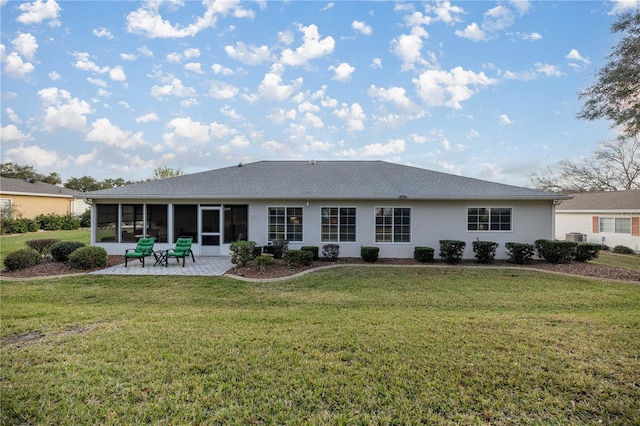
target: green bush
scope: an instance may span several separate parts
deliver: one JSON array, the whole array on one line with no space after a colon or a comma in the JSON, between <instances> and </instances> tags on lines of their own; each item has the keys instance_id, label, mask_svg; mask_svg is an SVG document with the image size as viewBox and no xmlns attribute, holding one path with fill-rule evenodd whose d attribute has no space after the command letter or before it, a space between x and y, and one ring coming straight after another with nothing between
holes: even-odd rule
<instances>
[{"instance_id":1,"label":"green bush","mask_svg":"<svg viewBox=\"0 0 640 426\"><path fill-rule=\"evenodd\" d=\"M602 245L600 244L584 242L585 243L578 243L577 248L576 246L575 260L579 262L585 262L597 258L601 249L602 249Z\"/></svg>"},{"instance_id":2,"label":"green bush","mask_svg":"<svg viewBox=\"0 0 640 426\"><path fill-rule=\"evenodd\" d=\"M368 247L365 246L361 247L361 257L364 261L369 263L373 263L377 261L379 256L379 247Z\"/></svg>"},{"instance_id":3,"label":"green bush","mask_svg":"<svg viewBox=\"0 0 640 426\"><path fill-rule=\"evenodd\" d=\"M277 259L282 259L284 254L288 249L288 241L286 240L276 240L273 242L274 258Z\"/></svg>"},{"instance_id":4,"label":"green bush","mask_svg":"<svg viewBox=\"0 0 640 426\"><path fill-rule=\"evenodd\" d=\"M630 248L626 246L621 245L617 245L612 249L613 253L620 254L634 254L634 251Z\"/></svg>"},{"instance_id":5,"label":"green bush","mask_svg":"<svg viewBox=\"0 0 640 426\"><path fill-rule=\"evenodd\" d=\"M306 250L287 250L284 254L284 259L290 267L296 267L301 265L308 266L312 264L313 260L313 252Z\"/></svg>"},{"instance_id":6,"label":"green bush","mask_svg":"<svg viewBox=\"0 0 640 426\"><path fill-rule=\"evenodd\" d=\"M535 253L533 244L508 242L505 246L511 262L518 264L528 264L531 260Z\"/></svg>"},{"instance_id":7,"label":"green bush","mask_svg":"<svg viewBox=\"0 0 640 426\"><path fill-rule=\"evenodd\" d=\"M455 264L459 263L462 258L466 244L465 242L456 240L440 240L440 250L439 255L446 263L451 264Z\"/></svg>"},{"instance_id":8,"label":"green bush","mask_svg":"<svg viewBox=\"0 0 640 426\"><path fill-rule=\"evenodd\" d=\"M319 256L319 247L315 246L304 246L300 249L303 250L311 251L313 255L313 261L318 260Z\"/></svg>"},{"instance_id":9,"label":"green bush","mask_svg":"<svg viewBox=\"0 0 640 426\"><path fill-rule=\"evenodd\" d=\"M495 257L496 250L499 245L498 243L489 241L473 241L472 244L473 251L477 262L483 264L487 264L493 262Z\"/></svg>"},{"instance_id":10,"label":"green bush","mask_svg":"<svg viewBox=\"0 0 640 426\"><path fill-rule=\"evenodd\" d=\"M543 258L548 262L557 264L569 262L575 258L576 250L578 243L573 241L551 240L539 239L534 242L535 247L539 257Z\"/></svg>"},{"instance_id":11,"label":"green bush","mask_svg":"<svg viewBox=\"0 0 640 426\"><path fill-rule=\"evenodd\" d=\"M274 260L273 256L267 255L260 255L256 257L254 261L257 267L261 270L265 270L267 266L274 264Z\"/></svg>"},{"instance_id":12,"label":"green bush","mask_svg":"<svg viewBox=\"0 0 640 426\"><path fill-rule=\"evenodd\" d=\"M62 230L75 230L80 228L81 226L81 219L78 217L70 214L66 214L68 215L62 216Z\"/></svg>"},{"instance_id":13,"label":"green bush","mask_svg":"<svg viewBox=\"0 0 640 426\"><path fill-rule=\"evenodd\" d=\"M69 256L69 262L71 266L77 269L82 269L86 270L89 269L102 268L108 266L108 256L106 251L103 247L88 246L79 248L71 253Z\"/></svg>"},{"instance_id":14,"label":"green bush","mask_svg":"<svg viewBox=\"0 0 640 426\"><path fill-rule=\"evenodd\" d=\"M230 244L229 249L231 253L231 262L236 265L239 264L243 267L251 260L254 258L254 251L256 247L256 243L253 241L237 241Z\"/></svg>"},{"instance_id":15,"label":"green bush","mask_svg":"<svg viewBox=\"0 0 640 426\"><path fill-rule=\"evenodd\" d=\"M430 247L415 247L414 250L414 256L413 254L414 259L420 262L432 262L434 258L434 249Z\"/></svg>"},{"instance_id":16,"label":"green bush","mask_svg":"<svg viewBox=\"0 0 640 426\"><path fill-rule=\"evenodd\" d=\"M54 213L44 214L37 215L35 219L38 223L40 229L47 230L74 230L80 228L81 222L80 218L77 217L70 214L63 215L59 215Z\"/></svg>"},{"instance_id":17,"label":"green bush","mask_svg":"<svg viewBox=\"0 0 640 426\"><path fill-rule=\"evenodd\" d=\"M30 248L27 248L18 250L7 255L4 260L4 265L7 270L11 271L23 269L31 267L36 265L40 263L41 259L41 255L37 251Z\"/></svg>"},{"instance_id":18,"label":"green bush","mask_svg":"<svg viewBox=\"0 0 640 426\"><path fill-rule=\"evenodd\" d=\"M45 239L29 240L25 242L28 247L36 251L42 255L50 254L50 250L52 246L60 241L59 239L48 238L50 239Z\"/></svg>"},{"instance_id":19,"label":"green bush","mask_svg":"<svg viewBox=\"0 0 640 426\"><path fill-rule=\"evenodd\" d=\"M31 232L35 232L39 230L39 226L38 222L32 219L22 218L16 218L14 219L4 219L0 221L0 232L3 234L19 234Z\"/></svg>"},{"instance_id":20,"label":"green bush","mask_svg":"<svg viewBox=\"0 0 640 426\"><path fill-rule=\"evenodd\" d=\"M62 241L53 245L50 250L51 255L55 261L60 262L68 262L70 254L79 248L86 246L84 243L75 241Z\"/></svg>"},{"instance_id":21,"label":"green bush","mask_svg":"<svg viewBox=\"0 0 640 426\"><path fill-rule=\"evenodd\" d=\"M333 261L337 260L339 256L340 246L337 244L327 244L322 247L322 254L325 259L329 261Z\"/></svg>"},{"instance_id":22,"label":"green bush","mask_svg":"<svg viewBox=\"0 0 640 426\"><path fill-rule=\"evenodd\" d=\"M86 210L81 214L77 217L80 219L80 227L87 228L91 227L91 210L90 208Z\"/></svg>"}]
</instances>

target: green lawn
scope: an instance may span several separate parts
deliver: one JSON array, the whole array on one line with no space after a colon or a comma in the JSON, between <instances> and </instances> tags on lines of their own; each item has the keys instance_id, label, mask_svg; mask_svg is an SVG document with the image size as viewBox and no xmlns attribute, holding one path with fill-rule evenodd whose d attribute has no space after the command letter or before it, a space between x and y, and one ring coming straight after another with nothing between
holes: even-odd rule
<instances>
[{"instance_id":1,"label":"green lawn","mask_svg":"<svg viewBox=\"0 0 640 426\"><path fill-rule=\"evenodd\" d=\"M0 236L0 269L4 268L3 262L6 255L20 249L27 248L26 241L32 240L54 238L63 241L78 241L90 245L90 231L87 229L79 229L81 230L63 231L41 231L22 234L6 235Z\"/></svg>"},{"instance_id":2,"label":"green lawn","mask_svg":"<svg viewBox=\"0 0 640 426\"><path fill-rule=\"evenodd\" d=\"M279 283L249 283L223 278L80 276L38 281L1 283L1 360L2 424L508 424L640 424L640 285L605 282L527 271L472 269L377 268L355 267L323 271Z\"/></svg>"},{"instance_id":3,"label":"green lawn","mask_svg":"<svg viewBox=\"0 0 640 426\"><path fill-rule=\"evenodd\" d=\"M624 268L636 270L640 270L640 256L636 254L637 255L626 255L616 254L609 251L600 251L598 258L592 260L589 262L593 263Z\"/></svg>"}]
</instances>

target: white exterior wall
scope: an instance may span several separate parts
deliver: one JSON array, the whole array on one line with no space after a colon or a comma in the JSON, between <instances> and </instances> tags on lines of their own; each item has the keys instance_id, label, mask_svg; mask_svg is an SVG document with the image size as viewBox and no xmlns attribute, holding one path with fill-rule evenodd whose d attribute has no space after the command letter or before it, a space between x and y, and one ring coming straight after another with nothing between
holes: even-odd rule
<instances>
[{"instance_id":1,"label":"white exterior wall","mask_svg":"<svg viewBox=\"0 0 640 426\"><path fill-rule=\"evenodd\" d=\"M496 252L496 258L508 258L504 245L508 242L531 243L540 238L551 239L554 235L554 217L552 201L415 201L409 200L365 201L351 202L347 200L329 201L302 200L296 201L262 200L258 201L240 200L180 200L180 204L248 204L248 240L255 241L259 247L268 244L268 207L303 207L303 242L290 242L288 248L297 249L303 246L317 246L321 249L327 242L321 242L321 207L357 207L357 231L356 242L340 242L340 257L360 257L360 246L376 246L380 248L379 257L384 258L412 258L415 246L426 246L434 248L437 259L439 250L439 241L445 239L466 241L465 258L473 258L472 242L477 240L498 242L499 246ZM411 243L375 243L375 207L411 207ZM467 207L512 207L512 231L492 232L467 232ZM131 248L131 243L96 243L92 226L92 244L106 249L109 254L124 254L125 248ZM100 202L112 204L120 202L131 205L132 200L105 200ZM172 243L156 243L156 249L165 249L173 247ZM223 244L220 249L220 255L228 255L228 245ZM194 243L193 250L196 255L200 255L200 245ZM162 201L154 200L151 204L162 204ZM169 208L169 221L171 222L171 208ZM145 202L137 199L137 203Z\"/></svg>"},{"instance_id":2,"label":"white exterior wall","mask_svg":"<svg viewBox=\"0 0 640 426\"><path fill-rule=\"evenodd\" d=\"M604 217L630 218L638 215L607 213L566 213L558 211L556 214L556 228L555 239L564 240L567 233L578 232L587 236L587 241L593 243L602 243L612 248L619 244L630 248L636 251L640 251L640 236L632 236L631 234L611 233L603 232L593 233L593 216Z\"/></svg>"}]
</instances>

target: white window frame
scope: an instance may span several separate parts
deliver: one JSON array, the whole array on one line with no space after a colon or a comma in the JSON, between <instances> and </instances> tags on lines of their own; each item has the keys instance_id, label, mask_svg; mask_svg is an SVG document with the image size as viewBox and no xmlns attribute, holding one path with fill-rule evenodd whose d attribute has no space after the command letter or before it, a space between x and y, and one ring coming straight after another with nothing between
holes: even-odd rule
<instances>
[{"instance_id":1,"label":"white window frame","mask_svg":"<svg viewBox=\"0 0 640 426\"><path fill-rule=\"evenodd\" d=\"M374 241L379 244L411 244L412 238L412 218L413 214L411 207L403 206L378 206L374 208ZM377 222L378 217L378 212L380 209L385 210L389 209L392 212L391 217L391 223L379 225ZM408 225L396 224L396 210L401 210L408 210L409 214L408 215L409 221ZM408 241L396 241L396 226L408 226L409 229L407 234L400 234L403 235L408 235ZM391 227L391 240L387 241L383 239L379 241L378 236L381 235L386 235L386 233L378 233L378 226Z\"/></svg>"},{"instance_id":2,"label":"white window frame","mask_svg":"<svg viewBox=\"0 0 640 426\"><path fill-rule=\"evenodd\" d=\"M320 208L321 217L320 219L321 223L320 230L320 241L323 243L356 243L358 239L357 231L358 213L357 207L349 206L324 206ZM354 230L353 235L353 240L349 240L343 237L343 233L341 231L344 226L351 226L351 224L342 224L343 217L341 214L341 209L350 209L354 210L354 215L355 221L353 225ZM337 209L337 223L335 224L331 223L327 225L324 222L325 218L324 213L324 209ZM324 239L324 226L335 226L337 229L336 233L337 237L336 239ZM348 231L345 235L352 235ZM346 218L352 216L344 216Z\"/></svg>"},{"instance_id":3,"label":"white window frame","mask_svg":"<svg viewBox=\"0 0 640 426\"><path fill-rule=\"evenodd\" d=\"M609 233L616 234L631 235L631 218L606 216L599 218L599 229L601 233ZM622 228L622 222L625 221L629 224L624 228L628 228L628 231L619 231L620 228ZM603 221L607 222L609 226L603 226ZM605 228L611 228L606 230Z\"/></svg>"},{"instance_id":4,"label":"white window frame","mask_svg":"<svg viewBox=\"0 0 640 426\"><path fill-rule=\"evenodd\" d=\"M497 232L501 233L508 232L513 232L514 228L514 211L513 207L507 206L468 206L466 216L466 226L467 232ZM500 213L493 213L494 208L495 210L502 209L507 209L510 211L509 218L509 229L491 229L493 224L492 218L496 215L500 218ZM480 221L470 222L470 209L484 209L488 211L482 215L489 217L486 223L487 229L480 229L481 225L486 224ZM471 224L475 224L478 229L469 229ZM496 224L501 228L502 222L498 221ZM481 217L480 212L475 217Z\"/></svg>"},{"instance_id":5,"label":"white window frame","mask_svg":"<svg viewBox=\"0 0 640 426\"><path fill-rule=\"evenodd\" d=\"M267 237L269 241L274 241L280 238L272 238L272 233L271 229L272 225L271 220L272 216L271 213L271 209L284 209L284 240L291 242L303 242L304 236L304 208L301 206L269 206L267 209ZM299 216L289 212L289 209L300 209L300 224L291 223L291 219ZM289 234L296 234L300 233L300 239L291 239ZM295 230L289 231L289 226L299 226L300 228L299 232ZM279 232L277 229L274 233L277 235ZM279 225L277 222L275 226Z\"/></svg>"}]
</instances>

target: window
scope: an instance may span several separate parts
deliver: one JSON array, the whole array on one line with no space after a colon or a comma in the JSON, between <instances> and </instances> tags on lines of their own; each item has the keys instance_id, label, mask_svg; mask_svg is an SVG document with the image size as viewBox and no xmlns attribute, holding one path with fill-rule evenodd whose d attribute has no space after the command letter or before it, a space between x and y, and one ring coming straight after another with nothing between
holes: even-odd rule
<instances>
[{"instance_id":1,"label":"window","mask_svg":"<svg viewBox=\"0 0 640 426\"><path fill-rule=\"evenodd\" d=\"M321 207L321 242L356 242L356 208Z\"/></svg>"},{"instance_id":2,"label":"window","mask_svg":"<svg viewBox=\"0 0 640 426\"><path fill-rule=\"evenodd\" d=\"M512 231L512 208L493 208L473 207L468 209L468 231Z\"/></svg>"},{"instance_id":3,"label":"window","mask_svg":"<svg viewBox=\"0 0 640 426\"><path fill-rule=\"evenodd\" d=\"M375 242L385 242L402 243L411 241L411 208L406 208L375 207L375 218L376 222L375 237Z\"/></svg>"},{"instance_id":4,"label":"window","mask_svg":"<svg viewBox=\"0 0 640 426\"><path fill-rule=\"evenodd\" d=\"M614 233L631 234L631 218L622 218L604 217L600 217L600 232L607 233Z\"/></svg>"},{"instance_id":5,"label":"window","mask_svg":"<svg viewBox=\"0 0 640 426\"><path fill-rule=\"evenodd\" d=\"M198 205L174 205L174 215L173 219L174 223L174 235L173 233L174 242L181 236L192 236L194 244L198 242L197 222L198 220Z\"/></svg>"},{"instance_id":6,"label":"window","mask_svg":"<svg viewBox=\"0 0 640 426\"><path fill-rule=\"evenodd\" d=\"M248 205L224 205L224 243L231 243L237 241L247 240L248 236Z\"/></svg>"},{"instance_id":7,"label":"window","mask_svg":"<svg viewBox=\"0 0 640 426\"><path fill-rule=\"evenodd\" d=\"M3 219L11 219L12 217L12 200L10 199L0 199L0 218Z\"/></svg>"},{"instance_id":8,"label":"window","mask_svg":"<svg viewBox=\"0 0 640 426\"><path fill-rule=\"evenodd\" d=\"M149 237L155 237L157 242L168 242L167 235L167 214L168 210L167 205L151 205L146 205L146 216L147 214L146 223L147 228L145 234Z\"/></svg>"},{"instance_id":9,"label":"window","mask_svg":"<svg viewBox=\"0 0 640 426\"><path fill-rule=\"evenodd\" d=\"M99 242L118 242L117 236L118 220L118 204L95 204L97 218L96 241Z\"/></svg>"},{"instance_id":10,"label":"window","mask_svg":"<svg viewBox=\"0 0 640 426\"><path fill-rule=\"evenodd\" d=\"M143 234L143 204L122 204L122 224L121 228L122 238L122 242L136 242Z\"/></svg>"},{"instance_id":11,"label":"window","mask_svg":"<svg viewBox=\"0 0 640 426\"><path fill-rule=\"evenodd\" d=\"M303 216L301 207L268 207L268 239L272 241L279 240L295 241L299 242L303 241Z\"/></svg>"}]
</instances>

